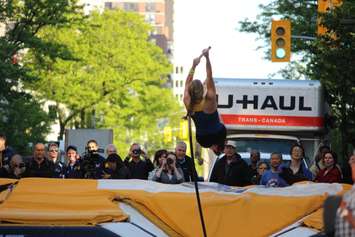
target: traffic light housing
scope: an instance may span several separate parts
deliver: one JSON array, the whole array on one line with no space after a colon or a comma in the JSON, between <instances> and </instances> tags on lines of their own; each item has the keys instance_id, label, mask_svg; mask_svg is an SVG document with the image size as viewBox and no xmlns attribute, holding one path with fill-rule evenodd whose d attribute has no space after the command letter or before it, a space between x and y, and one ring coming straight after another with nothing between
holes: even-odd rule
<instances>
[{"instance_id":1,"label":"traffic light housing","mask_svg":"<svg viewBox=\"0 0 355 237\"><path fill-rule=\"evenodd\" d=\"M180 123L180 138L183 139L187 139L188 137L188 121L186 120L182 120Z\"/></svg>"},{"instance_id":2,"label":"traffic light housing","mask_svg":"<svg viewBox=\"0 0 355 237\"><path fill-rule=\"evenodd\" d=\"M169 126L165 126L163 131L164 137L163 136L164 143L168 143L172 142L172 128Z\"/></svg>"},{"instance_id":3,"label":"traffic light housing","mask_svg":"<svg viewBox=\"0 0 355 237\"><path fill-rule=\"evenodd\" d=\"M290 61L291 51L291 24L290 20L272 20L271 35L271 61L274 62L288 62Z\"/></svg>"},{"instance_id":4,"label":"traffic light housing","mask_svg":"<svg viewBox=\"0 0 355 237\"><path fill-rule=\"evenodd\" d=\"M325 13L330 10L341 5L342 4L342 0L318 0L318 12L321 13ZM319 35L323 35L327 32L327 28L320 24L321 20L319 16L318 15L317 24L317 34Z\"/></svg>"},{"instance_id":5,"label":"traffic light housing","mask_svg":"<svg viewBox=\"0 0 355 237\"><path fill-rule=\"evenodd\" d=\"M333 9L332 8L340 6L342 4L342 0L318 0L318 12L324 13L329 10Z\"/></svg>"}]
</instances>

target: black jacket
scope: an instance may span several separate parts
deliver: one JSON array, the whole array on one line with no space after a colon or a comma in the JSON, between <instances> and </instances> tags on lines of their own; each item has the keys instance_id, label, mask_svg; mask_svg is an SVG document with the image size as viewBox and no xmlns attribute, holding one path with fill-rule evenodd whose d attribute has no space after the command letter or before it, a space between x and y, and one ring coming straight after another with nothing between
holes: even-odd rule
<instances>
[{"instance_id":1,"label":"black jacket","mask_svg":"<svg viewBox=\"0 0 355 237\"><path fill-rule=\"evenodd\" d=\"M10 147L6 147L5 150L1 151L0 152L0 177L7 178L9 174L8 172L11 158L15 153Z\"/></svg>"},{"instance_id":2,"label":"black jacket","mask_svg":"<svg viewBox=\"0 0 355 237\"><path fill-rule=\"evenodd\" d=\"M184 176L184 180L185 182L189 182L193 181L193 174L195 174L197 178L197 175L196 170L195 170L192 158L188 157L190 156L184 156L186 157L182 160L180 159L176 159L176 166L182 169Z\"/></svg>"},{"instance_id":3,"label":"black jacket","mask_svg":"<svg viewBox=\"0 0 355 237\"><path fill-rule=\"evenodd\" d=\"M57 159L57 161L56 162L50 161L52 163L53 175L52 177L55 178L64 178L65 176L65 168L66 170L65 164Z\"/></svg>"},{"instance_id":4,"label":"black jacket","mask_svg":"<svg viewBox=\"0 0 355 237\"><path fill-rule=\"evenodd\" d=\"M126 158L124 162L124 163L129 170L129 172L131 176L130 178L133 179L142 179L147 180L149 172L153 170L154 168L154 166L152 162L148 159L144 160L140 160L139 162L135 162L132 160L130 161Z\"/></svg>"},{"instance_id":5,"label":"black jacket","mask_svg":"<svg viewBox=\"0 0 355 237\"><path fill-rule=\"evenodd\" d=\"M129 169L125 166L121 166L120 168L117 168L117 170L105 169L104 170L105 173L110 175L111 176L107 179L130 179L131 177Z\"/></svg>"},{"instance_id":6,"label":"black jacket","mask_svg":"<svg viewBox=\"0 0 355 237\"><path fill-rule=\"evenodd\" d=\"M72 179L79 179L83 178L83 174L81 168L80 163L79 161L75 161L77 162L73 165L68 164L65 168L64 172L65 178Z\"/></svg>"},{"instance_id":7,"label":"black jacket","mask_svg":"<svg viewBox=\"0 0 355 237\"><path fill-rule=\"evenodd\" d=\"M251 173L250 169L245 161L241 159L240 155L238 153L237 155L237 159L229 164L228 166L227 161L227 160L225 156L219 159L215 164L212 171L210 179L211 182L215 182L231 186L243 186L250 185L251 183Z\"/></svg>"},{"instance_id":8,"label":"black jacket","mask_svg":"<svg viewBox=\"0 0 355 237\"><path fill-rule=\"evenodd\" d=\"M48 161L47 157L46 159L45 157L41 164L39 164L33 159L35 158L31 158L27 165L26 165L28 173L28 177L42 177L49 178L53 177L53 171L54 165L53 167L53 162Z\"/></svg>"}]
</instances>

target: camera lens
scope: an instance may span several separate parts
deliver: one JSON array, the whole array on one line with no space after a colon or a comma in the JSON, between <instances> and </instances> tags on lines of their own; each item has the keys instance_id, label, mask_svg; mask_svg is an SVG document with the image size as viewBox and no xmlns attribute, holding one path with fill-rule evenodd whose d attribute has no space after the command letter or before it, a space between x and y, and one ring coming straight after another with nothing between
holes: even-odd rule
<instances>
[{"instance_id":1,"label":"camera lens","mask_svg":"<svg viewBox=\"0 0 355 237\"><path fill-rule=\"evenodd\" d=\"M140 150L138 149L134 150L131 152L136 155L140 154Z\"/></svg>"},{"instance_id":2,"label":"camera lens","mask_svg":"<svg viewBox=\"0 0 355 237\"><path fill-rule=\"evenodd\" d=\"M173 165L173 159L169 158L167 158L167 164L171 165L172 163Z\"/></svg>"}]
</instances>

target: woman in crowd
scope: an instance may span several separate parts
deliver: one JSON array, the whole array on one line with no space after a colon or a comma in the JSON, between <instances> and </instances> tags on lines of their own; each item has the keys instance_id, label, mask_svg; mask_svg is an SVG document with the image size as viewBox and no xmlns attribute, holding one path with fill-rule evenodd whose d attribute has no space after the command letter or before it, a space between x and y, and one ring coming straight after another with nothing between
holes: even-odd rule
<instances>
[{"instance_id":1,"label":"woman in crowd","mask_svg":"<svg viewBox=\"0 0 355 237\"><path fill-rule=\"evenodd\" d=\"M303 160L305 156L304 148L299 144L296 144L292 146L290 150L291 160L290 164L287 166L282 167L282 172L278 175L281 177L290 185L291 185L296 182L303 181L311 181L313 180L313 176L309 169L304 164Z\"/></svg>"},{"instance_id":2,"label":"woman in crowd","mask_svg":"<svg viewBox=\"0 0 355 237\"><path fill-rule=\"evenodd\" d=\"M319 148L317 153L315 157L314 164L310 167L310 171L311 171L314 177L316 177L320 170L324 169L325 167L324 163L323 156L325 152L329 152L331 147L324 145Z\"/></svg>"},{"instance_id":3,"label":"woman in crowd","mask_svg":"<svg viewBox=\"0 0 355 237\"><path fill-rule=\"evenodd\" d=\"M161 150L156 153L155 158L154 160L156 164L158 160L158 167L153 170L151 174L149 179L155 181L168 184L176 184L184 182L184 178L182 169L181 168L177 168L176 163L176 157L175 153L171 152L163 153Z\"/></svg>"},{"instance_id":4,"label":"woman in crowd","mask_svg":"<svg viewBox=\"0 0 355 237\"><path fill-rule=\"evenodd\" d=\"M267 162L263 161L259 161L257 164L257 174L252 177L252 183L256 185L260 184L260 181L262 176L265 172L265 171L269 170L269 166Z\"/></svg>"},{"instance_id":5,"label":"woman in crowd","mask_svg":"<svg viewBox=\"0 0 355 237\"><path fill-rule=\"evenodd\" d=\"M342 174L340 170L337 165L337 154L331 151L329 151L324 153L323 154L322 160L323 159L324 168L319 171L315 179L316 182L325 183L340 183L342 179Z\"/></svg>"},{"instance_id":6,"label":"woman in crowd","mask_svg":"<svg viewBox=\"0 0 355 237\"><path fill-rule=\"evenodd\" d=\"M352 166L354 166L355 162L355 154L354 154L349 157L348 162L345 163L342 169L343 178L342 182L345 183L349 184L353 184L352 173Z\"/></svg>"},{"instance_id":7,"label":"woman in crowd","mask_svg":"<svg viewBox=\"0 0 355 237\"><path fill-rule=\"evenodd\" d=\"M153 163L155 167L155 168L159 168L160 166L160 162L161 164L162 159L166 159L168 151L165 149L161 149L156 151L154 156ZM152 170L151 174L153 172Z\"/></svg>"}]
</instances>

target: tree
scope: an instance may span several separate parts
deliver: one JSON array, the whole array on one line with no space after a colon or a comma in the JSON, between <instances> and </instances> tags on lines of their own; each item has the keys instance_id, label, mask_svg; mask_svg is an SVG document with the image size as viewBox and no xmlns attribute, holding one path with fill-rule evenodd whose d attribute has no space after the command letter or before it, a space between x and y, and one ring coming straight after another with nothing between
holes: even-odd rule
<instances>
[{"instance_id":1,"label":"tree","mask_svg":"<svg viewBox=\"0 0 355 237\"><path fill-rule=\"evenodd\" d=\"M36 91L40 97L56 102L58 119L61 127L59 138L62 138L65 129L73 126L78 128L95 127L113 128L116 142L120 149L126 149L129 142L136 141L142 141L150 137L155 133L159 133L157 125L158 120L179 109L169 89L163 87L171 70L171 66L160 48L149 41L150 26L139 15L118 10L92 14L84 21L64 30L54 27L41 32L41 38L47 42L66 45L76 58L72 60L54 60L49 57L41 58L45 63L39 63L38 58L30 51L26 60L32 67L33 76L42 78L38 81L26 84L26 87ZM96 121L94 125L91 121L91 117Z\"/></svg>"},{"instance_id":2,"label":"tree","mask_svg":"<svg viewBox=\"0 0 355 237\"><path fill-rule=\"evenodd\" d=\"M15 1L0 1L0 24L5 30L4 34L0 38L0 74L2 77L0 80L0 119L3 122L0 127L1 130L6 132L10 144L12 145L20 152L24 151L26 142L43 140L45 135L48 131L48 117L41 107L39 102L34 98L30 92L23 90L23 83L36 79L31 74L31 70L18 61L27 50L31 50L40 56L48 56L52 58L63 57L69 57L70 55L66 49L61 45L51 43L42 41L38 36L38 32L43 28L47 26L64 26L72 22L80 19L79 9L76 4L76 1L60 0L53 1L47 0L28 0L24 1L19 0Z\"/></svg>"},{"instance_id":3,"label":"tree","mask_svg":"<svg viewBox=\"0 0 355 237\"><path fill-rule=\"evenodd\" d=\"M43 134L47 134L49 130L49 120L46 112L41 109L41 105L28 94L19 92L14 92L10 98L4 103L0 103L1 120L0 125L0 130L6 134L10 145L15 147L17 152L24 154L28 154L32 148L27 145L36 142L43 142L44 140Z\"/></svg>"},{"instance_id":4,"label":"tree","mask_svg":"<svg viewBox=\"0 0 355 237\"><path fill-rule=\"evenodd\" d=\"M355 142L354 138L355 134L355 116L354 111L355 107L354 92L355 83L354 72L354 68L350 66L354 64L355 25L353 17L355 14L355 3L352 1L344 1L341 6L335 8L322 16L322 23L328 30L327 34L320 37L316 35L317 19L317 1L275 0L268 4L259 6L263 12L257 17L258 21L250 21L247 19L240 23L241 31L258 34L260 39L267 43L269 43L271 19L274 16L282 16L283 18L290 19L292 23L292 35L303 36L313 36L316 40L301 40L294 39L292 42L292 52L298 54L297 62L292 62L284 72L293 70L293 72L284 74L291 79L295 75L303 75L308 78L320 80L324 87L326 92L326 100L331 108L331 112L336 118L336 125L341 134L341 141L338 143L343 146L339 150L344 158L350 149L349 145L355 146Z\"/></svg>"},{"instance_id":5,"label":"tree","mask_svg":"<svg viewBox=\"0 0 355 237\"><path fill-rule=\"evenodd\" d=\"M350 152L349 145L355 146L355 77L355 68L348 65L355 65L355 18L355 2L345 1L341 7L336 8L324 15L322 21L328 30L328 34L324 35L315 41L311 49L310 60L308 64L307 73L314 79L319 79L326 89L326 98L331 107L333 115L337 118L337 123L340 133L340 141L341 147L340 151L344 158Z\"/></svg>"}]
</instances>

